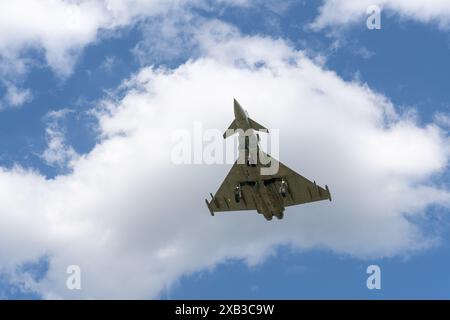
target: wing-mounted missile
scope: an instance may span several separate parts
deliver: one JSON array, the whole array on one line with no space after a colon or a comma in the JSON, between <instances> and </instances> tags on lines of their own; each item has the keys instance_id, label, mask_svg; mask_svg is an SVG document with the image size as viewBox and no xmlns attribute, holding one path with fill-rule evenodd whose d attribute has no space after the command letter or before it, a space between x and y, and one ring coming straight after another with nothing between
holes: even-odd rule
<instances>
[{"instance_id":1,"label":"wing-mounted missile","mask_svg":"<svg viewBox=\"0 0 450 320\"><path fill-rule=\"evenodd\" d=\"M332 199L330 191L328 186L326 185L325 184L325 188L327 192L329 201L332 201Z\"/></svg>"},{"instance_id":2,"label":"wing-mounted missile","mask_svg":"<svg viewBox=\"0 0 450 320\"><path fill-rule=\"evenodd\" d=\"M212 194L210 194L212 199L211 198L211 202L208 202L207 198L206 200L205 198L205 202L212 216L214 216L214 211L211 205L212 202L214 202L214 204L217 208L218 206L219 208L217 200L215 198Z\"/></svg>"},{"instance_id":3,"label":"wing-mounted missile","mask_svg":"<svg viewBox=\"0 0 450 320\"><path fill-rule=\"evenodd\" d=\"M210 205L210 204L206 198L205 201L205 202L210 212L211 216L214 216L214 213Z\"/></svg>"}]
</instances>

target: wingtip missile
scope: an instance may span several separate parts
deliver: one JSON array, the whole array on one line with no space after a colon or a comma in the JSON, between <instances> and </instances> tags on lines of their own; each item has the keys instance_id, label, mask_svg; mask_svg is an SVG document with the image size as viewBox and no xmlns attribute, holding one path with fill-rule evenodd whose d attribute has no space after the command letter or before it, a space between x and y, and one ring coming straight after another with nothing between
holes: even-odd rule
<instances>
[{"instance_id":1,"label":"wingtip missile","mask_svg":"<svg viewBox=\"0 0 450 320\"><path fill-rule=\"evenodd\" d=\"M214 213L211 207L209 201L208 203L207 199L205 199L205 202L210 212L211 216L214 216Z\"/></svg>"},{"instance_id":2,"label":"wingtip missile","mask_svg":"<svg viewBox=\"0 0 450 320\"><path fill-rule=\"evenodd\" d=\"M332 199L330 191L328 186L326 185L325 184L325 188L328 194L328 197L329 201L332 201Z\"/></svg>"}]
</instances>

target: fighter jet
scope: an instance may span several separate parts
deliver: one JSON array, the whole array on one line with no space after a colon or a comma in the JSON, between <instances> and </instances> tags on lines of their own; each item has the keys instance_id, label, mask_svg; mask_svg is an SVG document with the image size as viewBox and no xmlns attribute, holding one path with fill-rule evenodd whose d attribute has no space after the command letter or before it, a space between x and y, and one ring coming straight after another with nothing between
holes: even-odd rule
<instances>
[{"instance_id":1,"label":"fighter jet","mask_svg":"<svg viewBox=\"0 0 450 320\"><path fill-rule=\"evenodd\" d=\"M239 156L222 184L214 196L211 194L211 201L205 200L207 207L213 217L215 212L230 211L255 210L270 221L274 216L281 220L284 215L285 207L327 199L331 201L331 196L328 186L322 187L302 176L262 151L259 146L259 134L253 130L268 132L266 128L251 119L238 102L234 98L234 112L235 118L224 135L225 139L235 133L239 134ZM270 168L279 169L274 172L270 172Z\"/></svg>"}]
</instances>

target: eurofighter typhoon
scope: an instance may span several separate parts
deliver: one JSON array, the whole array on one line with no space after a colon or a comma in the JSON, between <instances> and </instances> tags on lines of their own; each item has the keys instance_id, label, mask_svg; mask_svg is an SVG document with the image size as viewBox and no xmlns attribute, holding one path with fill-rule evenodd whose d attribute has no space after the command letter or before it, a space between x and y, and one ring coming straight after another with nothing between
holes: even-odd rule
<instances>
[{"instance_id":1,"label":"eurofighter typhoon","mask_svg":"<svg viewBox=\"0 0 450 320\"><path fill-rule=\"evenodd\" d=\"M283 219L285 207L300 204L323 200L331 200L331 195L328 186L321 187L302 176L260 150L259 143L259 135L253 130L269 132L266 128L251 119L238 102L234 99L234 112L235 118L224 135L225 139L235 133L239 134L239 156L214 197L211 193L211 201L205 200L208 208L213 217L215 212L230 211L255 210L268 220L272 220L273 216Z\"/></svg>"}]
</instances>

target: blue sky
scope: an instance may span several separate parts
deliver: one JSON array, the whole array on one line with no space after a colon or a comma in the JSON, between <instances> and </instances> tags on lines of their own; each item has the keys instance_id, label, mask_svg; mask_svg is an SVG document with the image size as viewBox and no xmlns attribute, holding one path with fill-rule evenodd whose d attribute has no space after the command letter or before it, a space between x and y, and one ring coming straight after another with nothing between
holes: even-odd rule
<instances>
[{"instance_id":1,"label":"blue sky","mask_svg":"<svg viewBox=\"0 0 450 320\"><path fill-rule=\"evenodd\" d=\"M404 249L383 254L360 254L344 247L315 244L302 246L278 244L256 265L249 264L245 254L227 254L212 265L208 263L187 267L165 281L156 297L164 299L234 299L330 299L429 298L446 299L450 298L449 257L449 229L448 206L430 203L422 214L405 218L421 230L426 237L439 240L429 248L409 251ZM419 128L436 121L438 115L450 114L450 92L449 87L450 64L448 57L450 42L448 30L434 22L422 21L414 16L406 16L394 7L382 11L382 30L367 30L364 17L341 25L331 25L315 31L308 27L319 15L323 1L294 1L285 9L276 8L276 4L247 6L217 5L213 0L210 7L195 7L189 11L196 27L197 21L220 21L237 28L241 38L258 37L283 40L294 50L304 51L312 59L324 57L322 70L335 72L342 81L358 83L389 99L398 112L417 112L415 123ZM70 174L75 169L68 164L57 165L43 156L51 138L46 131L53 120L64 135L64 144L74 150L78 156L89 155L102 141L98 126L99 119L91 112L107 98L117 101L129 93L116 89L127 79L149 65L175 70L190 60L196 60L201 54L195 44L190 47L188 34L186 47L164 54L165 47L154 53L151 48L167 41L177 47L186 43L182 41L169 42L163 32L155 42L147 40L148 32L158 25L157 18L151 17L138 22L121 26L111 33L101 31L94 41L88 41L78 53L72 72L66 75L60 75L45 57L42 49L26 49L20 54L31 62L24 74L11 73L6 76L19 87L30 89L32 99L15 108L4 101L0 116L0 166L6 171L18 166L31 170L48 180ZM25 254L4 266L5 273L0 279L0 298L43 298L59 294L57 289L53 291L51 283L40 288L38 284L46 277L53 258L53 245L35 251L28 259ZM411 183L448 188L448 171L446 167L430 173L424 179ZM382 272L382 290L368 290L366 286L366 267L372 264L380 265ZM11 277L11 267L14 274L31 275L36 289L24 288ZM49 119L49 111L71 109L63 118ZM219 187L221 174L217 174L207 187ZM139 45L146 55L143 62L135 52ZM0 96L6 96L6 85L0 88ZM145 290L138 290L130 297L141 296ZM155 292L150 290L147 298L155 298ZM222 119L224 129L230 119ZM124 206L125 212L130 213L131 208ZM360 209L364 210L364 203L360 203ZM9 210L2 205L2 212ZM301 157L301 149L295 152Z\"/></svg>"}]
</instances>

